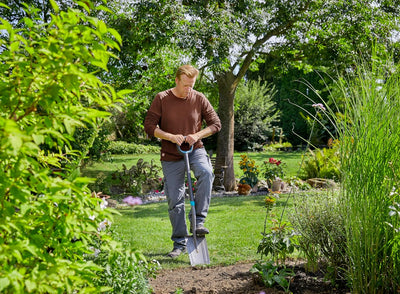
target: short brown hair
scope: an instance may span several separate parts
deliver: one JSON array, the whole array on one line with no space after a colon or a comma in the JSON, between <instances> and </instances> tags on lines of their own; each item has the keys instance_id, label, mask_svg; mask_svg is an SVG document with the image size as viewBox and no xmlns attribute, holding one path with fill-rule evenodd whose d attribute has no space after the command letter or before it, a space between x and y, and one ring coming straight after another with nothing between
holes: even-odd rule
<instances>
[{"instance_id":1,"label":"short brown hair","mask_svg":"<svg viewBox=\"0 0 400 294\"><path fill-rule=\"evenodd\" d=\"M183 75L185 75L190 78L195 78L198 76L199 72L196 68L191 65L187 64L179 67L176 73L176 78L181 79L179 78Z\"/></svg>"}]
</instances>

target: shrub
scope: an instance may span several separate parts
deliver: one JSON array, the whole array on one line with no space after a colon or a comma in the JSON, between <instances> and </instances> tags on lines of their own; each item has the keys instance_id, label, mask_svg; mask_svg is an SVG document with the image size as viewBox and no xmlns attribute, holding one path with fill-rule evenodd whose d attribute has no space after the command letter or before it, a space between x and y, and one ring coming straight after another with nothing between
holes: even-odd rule
<instances>
[{"instance_id":1,"label":"shrub","mask_svg":"<svg viewBox=\"0 0 400 294\"><path fill-rule=\"evenodd\" d=\"M113 154L141 154L152 153L156 153L160 152L160 147L158 146L150 145L146 145L133 143L129 143L122 141L111 141L107 151Z\"/></svg>"},{"instance_id":2,"label":"shrub","mask_svg":"<svg viewBox=\"0 0 400 294\"><path fill-rule=\"evenodd\" d=\"M328 266L330 278L334 280L338 277L343 278L343 271L346 267L347 263L346 256L346 233L343 219L338 201L338 196L332 193L319 193L314 195L302 196L297 196L296 207L295 212L289 217L295 231L300 235L298 240L299 248L306 256L309 269L314 271L318 269L318 265L321 261Z\"/></svg>"},{"instance_id":3,"label":"shrub","mask_svg":"<svg viewBox=\"0 0 400 294\"><path fill-rule=\"evenodd\" d=\"M107 250L101 249L102 245L102 241L100 240L96 245L95 254L90 255L85 259L93 261L96 264L103 267L105 270L98 274L98 278L94 280L94 283L100 287L109 287L109 289L103 293L125 293L148 294L152 293L148 280L149 277L155 277L155 272L161 266L156 262L147 262L145 258L141 253L120 247L116 248L116 250ZM114 239L120 239L115 234L112 229L107 229L108 233L113 236ZM129 246L124 246L125 248L129 248ZM118 244L122 246L122 242Z\"/></svg>"},{"instance_id":4,"label":"shrub","mask_svg":"<svg viewBox=\"0 0 400 294\"><path fill-rule=\"evenodd\" d=\"M264 85L259 81L252 81L248 84L239 86L236 92L235 104L234 127L235 132L234 137L234 141L235 149L239 151L253 150L255 148L262 149L262 146L267 140L272 131L272 124L278 120L279 116L278 111L276 111L276 103L272 99L276 92L274 88L269 85Z\"/></svg>"},{"instance_id":5,"label":"shrub","mask_svg":"<svg viewBox=\"0 0 400 294\"><path fill-rule=\"evenodd\" d=\"M139 159L137 163L128 169L124 164L121 171L117 171L112 174L113 183L116 184L125 190L125 192L131 193L136 196L145 193L158 190L160 192L163 188L163 184L161 176L159 174L161 167L155 164L153 160L149 163L144 161L143 159Z\"/></svg>"},{"instance_id":6,"label":"shrub","mask_svg":"<svg viewBox=\"0 0 400 294\"><path fill-rule=\"evenodd\" d=\"M100 160L103 156L104 152L109 148L110 143L107 139L109 132L107 128L102 127L94 129L91 125L85 127L77 128L74 134L74 140L72 143L72 147L74 150L78 150L82 152L87 152L87 156L89 160ZM92 137L95 137L94 141L91 140Z\"/></svg>"},{"instance_id":7,"label":"shrub","mask_svg":"<svg viewBox=\"0 0 400 294\"><path fill-rule=\"evenodd\" d=\"M339 144L336 143L330 148L317 149L313 150L309 149L307 154L305 156L304 161L301 167L301 176L303 179L316 178L322 178L331 179L336 181L340 181L341 177L340 169L339 150Z\"/></svg>"},{"instance_id":8,"label":"shrub","mask_svg":"<svg viewBox=\"0 0 400 294\"><path fill-rule=\"evenodd\" d=\"M71 141L77 128L90 126L94 130L110 115L105 111L121 100L125 91L116 93L112 87L101 82L92 72L106 69L111 54L110 49L118 49L120 38L117 32L109 28L101 21L88 15L93 5L90 1L71 3L72 8L82 4L83 13L79 9L60 11L54 1L49 1L53 9L49 23L45 23L33 8L26 8L27 17L20 22L22 29L14 29L12 24L0 18L0 29L2 33L0 61L0 271L0 293L101 293L106 289L95 282L103 268L92 261L85 259L98 239L102 240L101 250L115 251L115 242L99 228L99 223L112 218L111 211L101 208L101 199L92 196L88 187L89 179L80 177L78 166L96 136L90 136L87 145L81 153L72 148ZM54 172L51 167L61 168L61 162L66 163L61 172Z\"/></svg>"},{"instance_id":9,"label":"shrub","mask_svg":"<svg viewBox=\"0 0 400 294\"><path fill-rule=\"evenodd\" d=\"M113 116L113 127L118 140L128 141L131 143L139 143L141 138L143 138L144 134L143 122L149 105L149 99L146 97L141 97L139 94L139 97L131 98L126 98L126 104L123 105L121 111L117 111Z\"/></svg>"}]
</instances>

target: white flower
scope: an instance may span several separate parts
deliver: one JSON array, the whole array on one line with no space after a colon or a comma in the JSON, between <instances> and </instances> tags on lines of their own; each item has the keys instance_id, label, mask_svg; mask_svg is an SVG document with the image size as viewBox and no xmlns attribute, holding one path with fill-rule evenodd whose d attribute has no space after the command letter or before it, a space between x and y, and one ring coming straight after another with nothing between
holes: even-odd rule
<instances>
[{"instance_id":1,"label":"white flower","mask_svg":"<svg viewBox=\"0 0 400 294\"><path fill-rule=\"evenodd\" d=\"M104 231L107 227L107 226L111 226L111 222L107 219L104 219L99 225L98 229L99 233L100 231Z\"/></svg>"},{"instance_id":2,"label":"white flower","mask_svg":"<svg viewBox=\"0 0 400 294\"><path fill-rule=\"evenodd\" d=\"M91 220L95 220L96 216L94 215L90 215L89 218Z\"/></svg>"},{"instance_id":3,"label":"white flower","mask_svg":"<svg viewBox=\"0 0 400 294\"><path fill-rule=\"evenodd\" d=\"M102 202L100 204L100 208L103 209L107 208L108 203L105 198L102 198Z\"/></svg>"}]
</instances>

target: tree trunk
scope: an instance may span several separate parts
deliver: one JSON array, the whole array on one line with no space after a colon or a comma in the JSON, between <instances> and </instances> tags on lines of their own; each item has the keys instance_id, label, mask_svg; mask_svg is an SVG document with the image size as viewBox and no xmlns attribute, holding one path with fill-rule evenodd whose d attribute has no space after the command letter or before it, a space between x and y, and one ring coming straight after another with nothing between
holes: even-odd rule
<instances>
[{"instance_id":1,"label":"tree trunk","mask_svg":"<svg viewBox=\"0 0 400 294\"><path fill-rule=\"evenodd\" d=\"M234 191L236 187L236 181L234 171L234 163L233 159L234 149L234 98L237 85L235 76L231 71L218 76L217 80L219 91L219 115L222 127L220 132L218 133L217 144L217 153L215 167L216 178L220 174L221 168L225 171L224 174L223 183L226 191Z\"/></svg>"}]
</instances>

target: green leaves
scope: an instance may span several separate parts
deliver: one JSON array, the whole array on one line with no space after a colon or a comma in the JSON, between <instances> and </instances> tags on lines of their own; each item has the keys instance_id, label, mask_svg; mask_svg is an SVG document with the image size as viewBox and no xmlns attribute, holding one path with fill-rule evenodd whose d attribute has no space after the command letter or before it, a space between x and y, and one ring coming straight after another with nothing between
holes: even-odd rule
<instances>
[{"instance_id":1,"label":"green leaves","mask_svg":"<svg viewBox=\"0 0 400 294\"><path fill-rule=\"evenodd\" d=\"M5 39L0 40L3 51L0 55L0 246L0 291L6 293L57 293L62 289L67 292L86 291L99 292L101 287L92 284L101 268L84 259L91 247L102 238L102 251L110 250L113 242L106 232L98 230L99 222L112 219L111 213L99 206L101 199L93 197L87 187L91 180L80 177L78 167L87 150L81 153L71 147L76 128L91 127L96 130L110 114L106 111L127 92L117 92L93 74L97 71L106 70L108 61L113 55L109 49L117 49L120 39L115 31L110 32L104 22L88 16L84 12L76 10L61 11L54 0L50 2L54 11L49 22L40 19L34 10L29 10L30 17L22 20L22 29L14 29L12 23L1 19L0 29L6 32ZM85 0L85 9L89 9L94 5Z\"/></svg>"}]
</instances>

